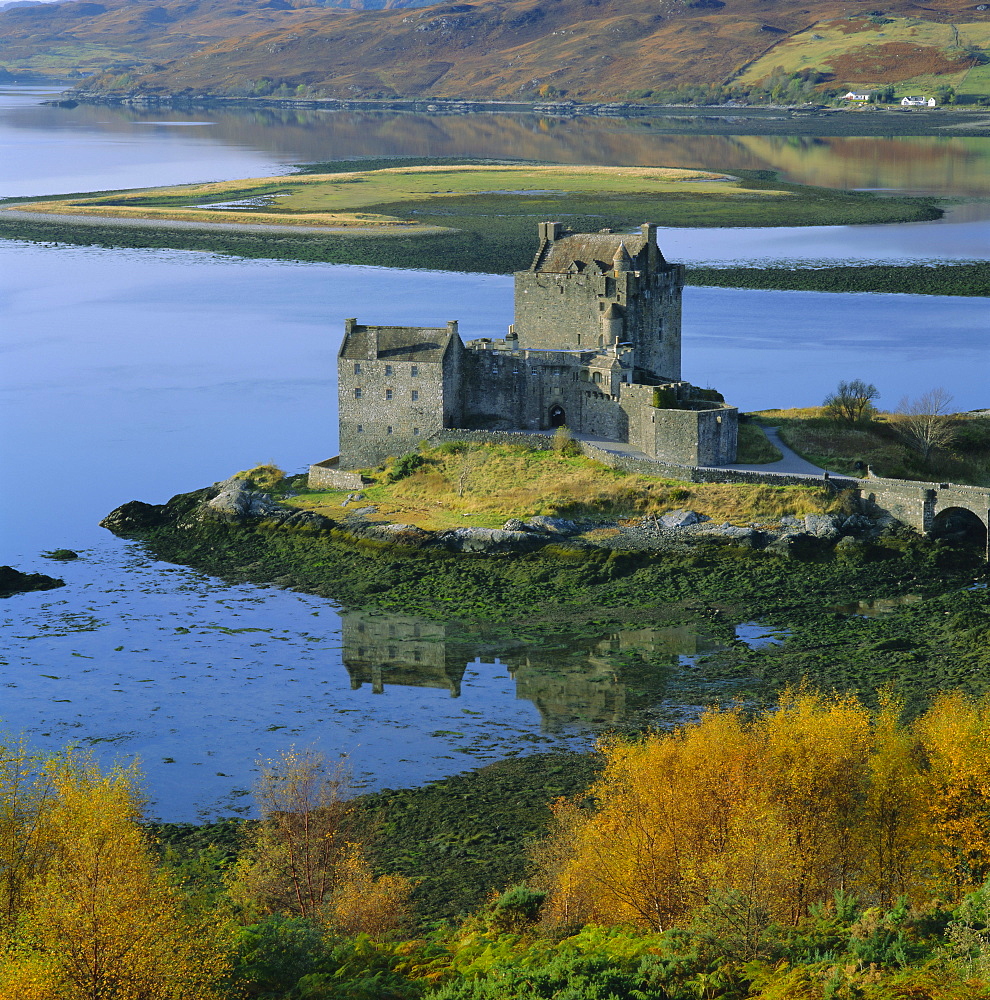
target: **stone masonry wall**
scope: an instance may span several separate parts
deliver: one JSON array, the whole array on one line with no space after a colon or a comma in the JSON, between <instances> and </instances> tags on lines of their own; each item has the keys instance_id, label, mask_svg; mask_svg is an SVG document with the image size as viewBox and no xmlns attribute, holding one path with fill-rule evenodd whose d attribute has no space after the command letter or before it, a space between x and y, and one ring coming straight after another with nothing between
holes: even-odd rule
<instances>
[{"instance_id":1,"label":"stone masonry wall","mask_svg":"<svg viewBox=\"0 0 990 1000\"><path fill-rule=\"evenodd\" d=\"M683 268L677 264L651 275L628 272L600 275L517 272L515 288L515 328L523 347L544 347L573 350L596 349L611 343L611 331L604 317L610 305L615 304L623 314L621 341L637 345L637 366L679 380L681 367L681 286L683 282Z\"/></svg>"},{"instance_id":2,"label":"stone masonry wall","mask_svg":"<svg viewBox=\"0 0 990 1000\"><path fill-rule=\"evenodd\" d=\"M308 476L308 488L314 490L340 489L357 490L361 489L363 485L363 479L358 472L340 470L338 456L323 462L310 466Z\"/></svg>"},{"instance_id":3,"label":"stone masonry wall","mask_svg":"<svg viewBox=\"0 0 990 1000\"><path fill-rule=\"evenodd\" d=\"M460 422L458 395L455 390L459 369L455 357L448 357L447 364L437 361L414 361L372 357L367 358L339 357L338 362L338 396L340 431L340 462L342 467L350 469L376 466L388 457L407 453L443 426L445 414L454 422ZM461 349L459 340L455 338L447 355L454 355Z\"/></svg>"}]
</instances>

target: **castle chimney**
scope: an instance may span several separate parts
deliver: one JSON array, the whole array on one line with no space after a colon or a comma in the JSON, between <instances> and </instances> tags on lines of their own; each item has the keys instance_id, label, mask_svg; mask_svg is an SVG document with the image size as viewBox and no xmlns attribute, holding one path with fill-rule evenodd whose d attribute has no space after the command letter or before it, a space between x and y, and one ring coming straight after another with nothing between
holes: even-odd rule
<instances>
[{"instance_id":1,"label":"castle chimney","mask_svg":"<svg viewBox=\"0 0 990 1000\"><path fill-rule=\"evenodd\" d=\"M547 222L538 224L538 234L541 241L555 242L561 236L562 230L562 224L558 222Z\"/></svg>"},{"instance_id":2,"label":"castle chimney","mask_svg":"<svg viewBox=\"0 0 990 1000\"><path fill-rule=\"evenodd\" d=\"M458 321L454 320L455 321L447 321L447 332L454 336L458 336Z\"/></svg>"},{"instance_id":3,"label":"castle chimney","mask_svg":"<svg viewBox=\"0 0 990 1000\"><path fill-rule=\"evenodd\" d=\"M379 351L379 339L377 327L366 327L366 333L367 355L369 360L377 360Z\"/></svg>"},{"instance_id":4,"label":"castle chimney","mask_svg":"<svg viewBox=\"0 0 990 1000\"><path fill-rule=\"evenodd\" d=\"M626 248L624 242L621 242L617 250L613 259L613 270L616 276L623 272L627 272L632 270L632 261Z\"/></svg>"}]
</instances>

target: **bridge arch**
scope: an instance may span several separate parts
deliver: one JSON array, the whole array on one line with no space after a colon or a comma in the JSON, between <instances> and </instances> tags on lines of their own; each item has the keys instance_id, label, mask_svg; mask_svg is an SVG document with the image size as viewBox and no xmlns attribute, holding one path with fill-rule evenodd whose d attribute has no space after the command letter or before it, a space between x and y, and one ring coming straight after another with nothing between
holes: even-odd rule
<instances>
[{"instance_id":1,"label":"bridge arch","mask_svg":"<svg viewBox=\"0 0 990 1000\"><path fill-rule=\"evenodd\" d=\"M967 506L951 505L937 510L934 515L931 532L933 537L954 538L967 538L980 545L986 552L988 541L988 524L978 513Z\"/></svg>"},{"instance_id":2,"label":"bridge arch","mask_svg":"<svg viewBox=\"0 0 990 1000\"><path fill-rule=\"evenodd\" d=\"M900 520L926 535L933 536L965 533L982 542L984 553L990 558L990 488L947 483L925 483L881 478L871 474L863 483L860 494Z\"/></svg>"}]
</instances>

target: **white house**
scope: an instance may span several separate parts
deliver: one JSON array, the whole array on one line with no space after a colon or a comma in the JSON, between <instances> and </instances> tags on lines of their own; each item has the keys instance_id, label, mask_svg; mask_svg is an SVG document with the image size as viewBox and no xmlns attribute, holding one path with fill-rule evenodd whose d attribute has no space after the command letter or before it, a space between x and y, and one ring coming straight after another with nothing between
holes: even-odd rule
<instances>
[{"instance_id":1,"label":"white house","mask_svg":"<svg viewBox=\"0 0 990 1000\"><path fill-rule=\"evenodd\" d=\"M933 97L926 98L919 96L907 96L902 99L901 104L903 106L920 106L935 107L937 102Z\"/></svg>"},{"instance_id":2,"label":"white house","mask_svg":"<svg viewBox=\"0 0 990 1000\"><path fill-rule=\"evenodd\" d=\"M869 102L872 97L872 93L868 92L858 93L851 91L842 96L845 99L860 102Z\"/></svg>"}]
</instances>

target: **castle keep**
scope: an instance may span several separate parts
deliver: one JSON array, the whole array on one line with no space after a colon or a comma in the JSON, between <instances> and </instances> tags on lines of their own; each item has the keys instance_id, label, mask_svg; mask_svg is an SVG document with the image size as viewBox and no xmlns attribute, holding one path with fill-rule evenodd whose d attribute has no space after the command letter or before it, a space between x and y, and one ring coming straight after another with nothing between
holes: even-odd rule
<instances>
[{"instance_id":1,"label":"castle keep","mask_svg":"<svg viewBox=\"0 0 990 1000\"><path fill-rule=\"evenodd\" d=\"M648 224L632 234L570 234L558 222L539 225L539 246L530 269L515 274L515 316L504 339L461 340L456 321L439 328L368 326L348 318L338 358L340 458L314 467L311 479L348 487L339 470L367 468L415 450L423 440L456 438L458 431L495 431L500 440L513 433L534 435L563 425L602 454L677 465L712 466L735 461L737 412L711 390L700 390L681 379L681 300L684 266L667 262L656 245L656 227Z\"/></svg>"}]
</instances>

